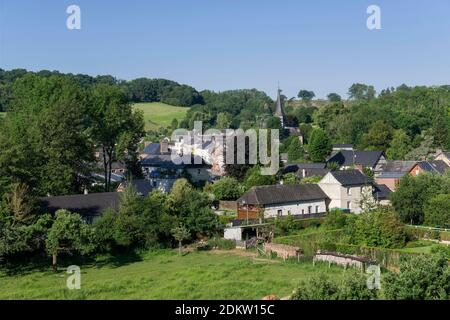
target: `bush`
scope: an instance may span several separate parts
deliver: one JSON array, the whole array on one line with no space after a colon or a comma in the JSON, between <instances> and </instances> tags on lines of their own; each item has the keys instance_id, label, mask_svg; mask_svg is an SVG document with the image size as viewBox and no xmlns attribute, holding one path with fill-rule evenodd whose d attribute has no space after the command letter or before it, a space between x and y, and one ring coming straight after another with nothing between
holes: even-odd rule
<instances>
[{"instance_id":1,"label":"bush","mask_svg":"<svg viewBox=\"0 0 450 320\"><path fill-rule=\"evenodd\" d=\"M208 246L210 249L229 250L234 249L236 246L235 241L218 237L214 237L208 240Z\"/></svg>"},{"instance_id":2,"label":"bush","mask_svg":"<svg viewBox=\"0 0 450 320\"><path fill-rule=\"evenodd\" d=\"M324 226L329 229L335 230L336 229L341 229L345 227L347 220L347 215L341 210L337 209L334 209L330 210L326 217L324 222Z\"/></svg>"},{"instance_id":3,"label":"bush","mask_svg":"<svg viewBox=\"0 0 450 320\"><path fill-rule=\"evenodd\" d=\"M433 255L426 255L412 256L402 259L400 263L400 273L388 273L383 279L383 292L386 299L403 300L445 300L450 298L450 269L447 258L442 254L437 254Z\"/></svg>"},{"instance_id":4,"label":"bush","mask_svg":"<svg viewBox=\"0 0 450 320\"><path fill-rule=\"evenodd\" d=\"M440 194L430 199L426 204L424 210L425 219L424 224L428 226L434 227L445 228L450 228L450 194Z\"/></svg>"},{"instance_id":5,"label":"bush","mask_svg":"<svg viewBox=\"0 0 450 320\"><path fill-rule=\"evenodd\" d=\"M296 289L291 297L291 300L372 300L377 298L378 291L374 290L368 289L367 284L367 275L355 270L348 270L345 274L341 282L332 279L328 276L324 274L320 274L300 283L299 287Z\"/></svg>"},{"instance_id":6,"label":"bush","mask_svg":"<svg viewBox=\"0 0 450 320\"><path fill-rule=\"evenodd\" d=\"M235 178L231 177L225 177L208 186L209 191L214 194L216 200L236 200L241 196L243 192L243 188Z\"/></svg>"}]
</instances>

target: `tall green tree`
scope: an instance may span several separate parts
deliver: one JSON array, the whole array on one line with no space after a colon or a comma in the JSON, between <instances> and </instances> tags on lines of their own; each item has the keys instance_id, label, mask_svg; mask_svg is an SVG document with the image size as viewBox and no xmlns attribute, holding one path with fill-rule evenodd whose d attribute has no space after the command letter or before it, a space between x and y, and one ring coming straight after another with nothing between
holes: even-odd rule
<instances>
[{"instance_id":1,"label":"tall green tree","mask_svg":"<svg viewBox=\"0 0 450 320\"><path fill-rule=\"evenodd\" d=\"M315 162L323 162L326 158L332 151L332 145L330 140L328 136L324 130L318 128L313 130L310 137L309 142L307 147L310 159Z\"/></svg>"},{"instance_id":2,"label":"tall green tree","mask_svg":"<svg viewBox=\"0 0 450 320\"><path fill-rule=\"evenodd\" d=\"M90 134L97 147L101 148L104 171L105 187L105 191L109 191L111 186L111 179L112 163L117 160L126 159L130 161L136 161L136 156L137 144L144 133L143 131L144 125L142 113L133 110L121 89L115 86L107 85L97 85L92 90L92 96L90 108L90 115L91 119L90 128Z\"/></svg>"}]
</instances>

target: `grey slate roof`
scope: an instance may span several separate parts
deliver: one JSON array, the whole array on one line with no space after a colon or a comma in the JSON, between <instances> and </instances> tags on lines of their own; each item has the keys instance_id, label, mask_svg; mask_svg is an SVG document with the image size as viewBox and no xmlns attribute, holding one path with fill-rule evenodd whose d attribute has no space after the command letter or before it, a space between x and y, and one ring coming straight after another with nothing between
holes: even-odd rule
<instances>
[{"instance_id":1,"label":"grey slate roof","mask_svg":"<svg viewBox=\"0 0 450 320\"><path fill-rule=\"evenodd\" d=\"M283 173L297 172L298 170L307 169L325 169L326 167L326 163L298 163L296 164L292 164L288 165L283 168Z\"/></svg>"},{"instance_id":2,"label":"grey slate roof","mask_svg":"<svg viewBox=\"0 0 450 320\"><path fill-rule=\"evenodd\" d=\"M368 167L374 168L379 160L383 155L383 151L362 151L354 150L356 151L345 150L341 150L327 159L327 163L335 162L342 166L362 165Z\"/></svg>"},{"instance_id":3,"label":"grey slate roof","mask_svg":"<svg viewBox=\"0 0 450 320\"><path fill-rule=\"evenodd\" d=\"M328 199L327 195L322 190L317 184L303 184L299 185L274 185L253 187L240 198L236 201L241 204L244 203L258 205L264 205L288 203L304 201L322 200Z\"/></svg>"},{"instance_id":4,"label":"grey slate roof","mask_svg":"<svg viewBox=\"0 0 450 320\"><path fill-rule=\"evenodd\" d=\"M359 171L357 170L343 170L341 171L331 171L330 173L338 180L341 185L346 186L365 185L369 183L368 177Z\"/></svg>"},{"instance_id":5,"label":"grey slate roof","mask_svg":"<svg viewBox=\"0 0 450 320\"><path fill-rule=\"evenodd\" d=\"M126 187L131 184L138 194L145 197L150 193L152 192L153 188L152 184L149 180L143 179L136 179L138 180L127 181L122 184Z\"/></svg>"},{"instance_id":6,"label":"grey slate roof","mask_svg":"<svg viewBox=\"0 0 450 320\"><path fill-rule=\"evenodd\" d=\"M382 167L382 171L385 172L392 172L405 173L410 171L418 162L416 161L386 161L386 162Z\"/></svg>"},{"instance_id":7,"label":"grey slate roof","mask_svg":"<svg viewBox=\"0 0 450 320\"><path fill-rule=\"evenodd\" d=\"M392 192L386 185L382 184L374 184L374 188L373 193L374 198L380 200L384 200L389 199L390 195Z\"/></svg>"},{"instance_id":8,"label":"grey slate roof","mask_svg":"<svg viewBox=\"0 0 450 320\"><path fill-rule=\"evenodd\" d=\"M444 161L440 160L435 160L433 161L422 161L417 164L423 169L423 170L434 173L439 174L443 174L449 167Z\"/></svg>"},{"instance_id":9,"label":"grey slate roof","mask_svg":"<svg viewBox=\"0 0 450 320\"><path fill-rule=\"evenodd\" d=\"M61 209L66 209L73 213L77 213L83 216L97 216L102 214L105 210L110 209L118 210L120 202L120 194L115 192L110 192L108 193L95 193L84 195L85 194L77 195L61 196L47 197L39 199L41 210L46 213L52 214Z\"/></svg>"}]
</instances>

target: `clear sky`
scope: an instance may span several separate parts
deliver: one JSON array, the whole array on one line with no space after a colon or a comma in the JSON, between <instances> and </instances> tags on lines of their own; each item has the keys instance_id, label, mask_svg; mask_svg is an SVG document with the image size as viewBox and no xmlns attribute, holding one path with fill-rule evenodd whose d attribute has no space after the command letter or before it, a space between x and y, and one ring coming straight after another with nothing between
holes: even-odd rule
<instances>
[{"instance_id":1,"label":"clear sky","mask_svg":"<svg viewBox=\"0 0 450 320\"><path fill-rule=\"evenodd\" d=\"M450 84L450 0L251 0L38 0L0 0L0 69L25 68L32 70L46 69L94 75L109 74L121 79L131 79L139 77L166 78L194 86L199 90L210 89L219 91L240 88L258 88L275 97L278 80L287 97L295 96L300 88L312 90L321 98L332 92L345 95L349 86L356 81L374 85L378 91L389 86ZM66 9L71 3L81 7L81 30L67 30L66 25ZM367 7L372 4L380 5L382 30L371 30L366 28Z\"/></svg>"}]
</instances>

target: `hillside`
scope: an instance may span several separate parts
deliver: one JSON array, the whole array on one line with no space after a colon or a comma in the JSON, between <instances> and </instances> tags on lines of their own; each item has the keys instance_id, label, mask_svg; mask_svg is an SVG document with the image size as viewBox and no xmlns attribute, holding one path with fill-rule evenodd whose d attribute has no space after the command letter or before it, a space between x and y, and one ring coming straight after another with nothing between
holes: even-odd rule
<instances>
[{"instance_id":1,"label":"hillside","mask_svg":"<svg viewBox=\"0 0 450 320\"><path fill-rule=\"evenodd\" d=\"M136 103L133 107L140 110L144 111L145 130L156 130L160 127L165 127L169 126L175 117L179 122L183 119L189 108L185 107L179 107L157 102L152 103Z\"/></svg>"}]
</instances>

